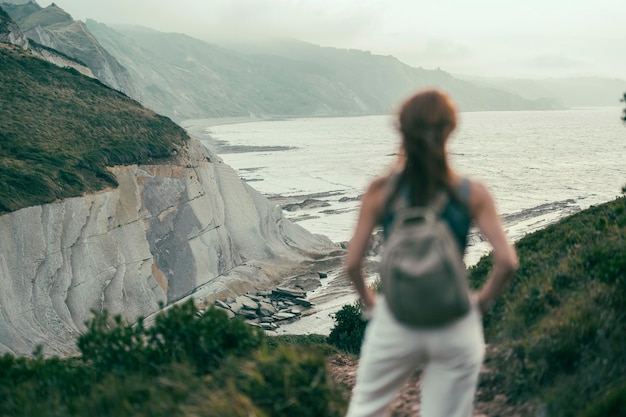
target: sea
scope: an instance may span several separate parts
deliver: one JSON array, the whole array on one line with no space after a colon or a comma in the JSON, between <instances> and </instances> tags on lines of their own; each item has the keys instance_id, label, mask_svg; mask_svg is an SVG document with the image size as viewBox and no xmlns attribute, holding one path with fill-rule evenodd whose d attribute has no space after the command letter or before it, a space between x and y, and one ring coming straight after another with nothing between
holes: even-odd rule
<instances>
[{"instance_id":1,"label":"sea","mask_svg":"<svg viewBox=\"0 0 626 417\"><path fill-rule=\"evenodd\" d=\"M612 200L622 194L622 186L626 185L626 126L621 120L622 109L617 106L549 111L502 111L460 112L458 125L448 144L451 165L460 174L482 181L492 193L508 236L512 242L578 211ZM393 114L359 117L303 118L235 123L211 119L188 122L205 145L213 150L251 186L282 207L287 217L313 233L325 235L337 243L350 240L356 223L360 204L359 199L374 178L387 172L397 157L400 141ZM344 289L333 294L332 276L311 296L320 313L281 328L284 333L328 333L332 324L332 314L344 304L354 300L354 294ZM477 262L491 248L474 230L465 258L467 266Z\"/></svg>"}]
</instances>

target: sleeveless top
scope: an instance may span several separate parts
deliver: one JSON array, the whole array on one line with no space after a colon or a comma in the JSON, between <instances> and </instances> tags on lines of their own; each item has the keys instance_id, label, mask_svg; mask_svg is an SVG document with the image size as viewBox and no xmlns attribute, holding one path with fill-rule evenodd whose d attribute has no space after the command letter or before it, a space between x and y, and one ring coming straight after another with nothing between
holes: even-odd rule
<instances>
[{"instance_id":1,"label":"sleeveless top","mask_svg":"<svg viewBox=\"0 0 626 417\"><path fill-rule=\"evenodd\" d=\"M469 208L470 180L467 178L463 178L456 191L460 201L450 198L442 212L441 216L448 224L452 233L456 240L463 254L467 246L467 240L472 220ZM382 221L383 235L386 241L389 234L395 215L392 210L387 210L383 215ZM399 194L402 198L409 199L409 192L407 184L403 184Z\"/></svg>"}]
</instances>

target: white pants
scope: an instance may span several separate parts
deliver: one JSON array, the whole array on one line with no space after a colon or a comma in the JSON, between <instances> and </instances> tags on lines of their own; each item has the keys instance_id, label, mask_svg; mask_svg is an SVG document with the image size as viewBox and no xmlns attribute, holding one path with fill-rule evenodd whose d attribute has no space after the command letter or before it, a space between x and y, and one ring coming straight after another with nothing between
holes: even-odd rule
<instances>
[{"instance_id":1,"label":"white pants","mask_svg":"<svg viewBox=\"0 0 626 417\"><path fill-rule=\"evenodd\" d=\"M408 378L420 364L425 366L422 376L420 409L422 417L471 417L475 392L479 373L484 355L484 341L481 317L477 306L473 305L472 310L464 317L445 327L431 330L415 329L399 323L393 316L386 303L383 296L379 296L373 312L373 317L366 330L362 348L356 383L351 399L347 417L380 417L386 415L389 405L393 401Z\"/></svg>"}]
</instances>

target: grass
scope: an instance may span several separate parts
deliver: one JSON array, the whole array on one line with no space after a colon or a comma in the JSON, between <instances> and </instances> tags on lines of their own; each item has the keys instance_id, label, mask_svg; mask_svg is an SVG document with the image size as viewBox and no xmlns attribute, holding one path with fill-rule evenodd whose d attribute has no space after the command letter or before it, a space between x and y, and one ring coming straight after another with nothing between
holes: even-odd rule
<instances>
[{"instance_id":1,"label":"grass","mask_svg":"<svg viewBox=\"0 0 626 417\"><path fill-rule=\"evenodd\" d=\"M290 338L286 344L265 336L263 332L237 319L229 320L223 311L212 309L201 312L190 302L172 307L159 316L154 326L146 329L141 321L133 326L123 324L119 318L111 318L106 315L96 316L88 323L88 331L77 341L81 353L78 357L63 359L42 357L40 351L31 358L16 357L7 354L0 358L0 416L145 416L162 417L204 415L230 417L270 416L274 417L313 416L340 417L346 410L341 388L334 384L326 368L326 355L335 351L318 338Z\"/></svg>"},{"instance_id":2,"label":"grass","mask_svg":"<svg viewBox=\"0 0 626 417\"><path fill-rule=\"evenodd\" d=\"M626 258L626 196L582 211L544 229L528 235L517 242L516 246L520 259L520 268L510 287L484 318L486 338L490 346L486 360L491 372L484 375L481 383L487 390L505 394L513 402L534 404L539 409L545 410L548 416L568 417L572 416L626 416ZM337 314L337 323L327 341L340 350L358 354L365 327L358 304L344 306ZM488 255L469 271L472 287L478 288L484 283L492 264Z\"/></svg>"},{"instance_id":3,"label":"grass","mask_svg":"<svg viewBox=\"0 0 626 417\"><path fill-rule=\"evenodd\" d=\"M518 401L529 401L545 404L549 415L561 416L598 415L598 411L617 403L621 404L621 413L612 413L604 415L626 416L626 356L624 349L626 339L626 197L585 210L520 240L516 245L520 259L520 268L510 288L485 317L487 342L496 348L493 356L488 358L492 369L499 370L490 377L498 380L509 397ZM484 258L471 271L471 277L476 288L484 281L491 262L489 258Z\"/></svg>"},{"instance_id":4,"label":"grass","mask_svg":"<svg viewBox=\"0 0 626 417\"><path fill-rule=\"evenodd\" d=\"M82 354L74 358L44 358L37 351L32 359L6 355L0 358L0 397L8 399L0 404L0 415L15 416L148 416L208 415L223 416L340 416L345 410L344 389L332 382L326 366L326 359L340 350L347 350L354 345L347 335L360 333L363 327L357 307L344 308L345 316L337 314L336 338L314 335L269 337L237 320L228 320L223 312L211 309L200 313L192 302L167 309L149 329L140 321L131 327L105 314L93 317L77 344ZM485 317L486 338L492 348L486 361L491 371L481 383L507 395L510 401L535 404L552 416L626 416L626 362L624 358L626 333L626 196L576 214L520 240L517 244L521 267L510 288ZM491 261L487 256L469 271L473 286L481 286Z\"/></svg>"},{"instance_id":5,"label":"grass","mask_svg":"<svg viewBox=\"0 0 626 417\"><path fill-rule=\"evenodd\" d=\"M29 55L16 47L0 44L0 62L2 66L0 73L0 214L29 206L52 202L59 199L77 196L117 185L115 177L105 168L116 165L151 163L168 159L180 148L188 138L184 130L167 118L156 114L118 91L108 88L98 81L84 76L74 70L60 68Z\"/></svg>"},{"instance_id":6,"label":"grass","mask_svg":"<svg viewBox=\"0 0 626 417\"><path fill-rule=\"evenodd\" d=\"M5 355L0 360L0 415L7 416L165 416L210 414L216 416L340 416L346 406L327 375L324 358L335 350L320 336L268 338L237 321L230 321L214 310L202 314L191 304L172 307L148 330L141 321L132 327L106 315L94 317L78 344L82 354L75 358L43 358L38 351L30 358ZM511 287L484 318L487 340L495 348L487 361L493 370L490 383L497 383L512 401L528 401L544 404L549 416L626 416L626 198L621 198L579 213L523 238L516 244L521 267ZM117 185L107 166L167 161L188 138L182 129L166 118L149 111L130 98L72 70L62 69L30 56L17 47L1 45L0 56L0 214ZM337 342L355 347L355 336L363 327L358 309L348 306L336 327ZM483 284L492 261L487 256L469 271L475 288Z\"/></svg>"}]
</instances>

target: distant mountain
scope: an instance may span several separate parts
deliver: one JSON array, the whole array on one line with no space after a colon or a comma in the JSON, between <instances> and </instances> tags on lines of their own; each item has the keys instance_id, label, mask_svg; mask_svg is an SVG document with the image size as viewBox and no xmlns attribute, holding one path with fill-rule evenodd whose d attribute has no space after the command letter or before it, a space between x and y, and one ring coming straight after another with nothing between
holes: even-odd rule
<instances>
[{"instance_id":1,"label":"distant mountain","mask_svg":"<svg viewBox=\"0 0 626 417\"><path fill-rule=\"evenodd\" d=\"M88 19L87 26L97 39L126 67L141 90L141 101L147 106L177 120L200 117L246 116L362 114L369 111L358 104L352 92L333 80L323 76L323 71L297 62L282 60L266 63L181 34L167 34L143 28L127 27L114 30L107 26Z\"/></svg>"},{"instance_id":2,"label":"distant mountain","mask_svg":"<svg viewBox=\"0 0 626 417\"><path fill-rule=\"evenodd\" d=\"M71 16L54 4L43 8L33 2L25 4L4 4L5 8L30 40L57 50L86 64L102 82L127 94L155 111L178 121L191 118L241 116L269 117L312 116L345 116L390 113L401 100L418 88L439 87L451 93L461 110L518 110L559 108L559 104L549 99L528 99L515 94L461 80L443 71L410 67L391 56L378 56L365 51L328 48L297 41L285 41L258 45L218 46L182 34L166 33L134 26L108 26L89 20L85 23L73 20Z\"/></svg>"},{"instance_id":3,"label":"distant mountain","mask_svg":"<svg viewBox=\"0 0 626 417\"><path fill-rule=\"evenodd\" d=\"M27 38L19 28L18 26L11 18L2 8L0 2L0 43L5 43L10 44L17 45L25 49L29 49L29 42Z\"/></svg>"},{"instance_id":4,"label":"distant mountain","mask_svg":"<svg viewBox=\"0 0 626 417\"><path fill-rule=\"evenodd\" d=\"M87 76L95 79L95 77L91 70L83 63L61 52L37 43L31 39L28 39L18 26L4 10L0 6L0 43L16 45L36 56L63 68L70 67Z\"/></svg>"},{"instance_id":5,"label":"distant mountain","mask_svg":"<svg viewBox=\"0 0 626 417\"><path fill-rule=\"evenodd\" d=\"M37 3L15 4L15 0L8 2L3 0L2 7L17 24L23 33L30 39L41 45L61 52L84 63L100 81L111 87L123 92L132 97L138 97L138 92L127 70L97 42L81 21L76 21L67 13L53 3L45 8L41 8Z\"/></svg>"},{"instance_id":6,"label":"distant mountain","mask_svg":"<svg viewBox=\"0 0 626 417\"><path fill-rule=\"evenodd\" d=\"M544 97L551 97L569 107L619 106L622 93L626 91L626 79L618 79L595 77L575 77L563 78L529 79L488 78L460 75L457 77L466 79L475 84L511 92L528 99L536 99Z\"/></svg>"},{"instance_id":7,"label":"distant mountain","mask_svg":"<svg viewBox=\"0 0 626 417\"><path fill-rule=\"evenodd\" d=\"M327 48L296 41L272 45L241 47L215 45L180 34L166 33L135 26L108 26L88 19L86 25L102 45L108 50L128 69L143 92L142 101L149 107L178 120L186 118L232 116L336 116L390 113L399 101L420 87L442 87L452 94L462 110L510 110L555 108L559 105L550 100L528 100L514 94L477 86L469 82L460 80L441 70L428 70L413 68L390 56L379 56L362 51Z\"/></svg>"},{"instance_id":8,"label":"distant mountain","mask_svg":"<svg viewBox=\"0 0 626 417\"><path fill-rule=\"evenodd\" d=\"M224 46L242 53L288 58L313 65L321 65L349 88L360 93L367 101L385 103L384 108L391 109L398 104L398 100L409 94L417 88L442 88L451 94L461 109L466 111L487 110L501 110L546 109L563 108L561 104L549 98L538 97L530 99L521 97L516 93L505 92L496 88L481 86L458 78L440 69L432 70L410 67L392 56L374 55L366 51L325 47L295 40L275 40L277 41L252 44L225 44Z\"/></svg>"}]
</instances>

